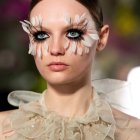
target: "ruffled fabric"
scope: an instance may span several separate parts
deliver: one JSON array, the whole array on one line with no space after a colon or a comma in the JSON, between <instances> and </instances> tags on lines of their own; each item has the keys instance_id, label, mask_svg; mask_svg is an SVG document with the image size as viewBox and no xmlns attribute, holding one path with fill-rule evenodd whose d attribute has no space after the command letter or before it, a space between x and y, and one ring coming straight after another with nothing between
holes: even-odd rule
<instances>
[{"instance_id":1,"label":"ruffled fabric","mask_svg":"<svg viewBox=\"0 0 140 140\"><path fill-rule=\"evenodd\" d=\"M27 104L22 104L17 111L14 111L7 119L4 123L3 126L3 133L6 134L12 133L11 134L6 136L6 140L114 140L115 124L116 126L115 122L110 106L106 101L101 99L95 91L94 92L93 100L88 109L87 111L83 116L75 118L70 119L66 117L63 117L55 113L48 110L45 105L46 104L44 98L45 92L43 93L41 97L38 101L34 101Z\"/></svg>"},{"instance_id":2,"label":"ruffled fabric","mask_svg":"<svg viewBox=\"0 0 140 140\"><path fill-rule=\"evenodd\" d=\"M138 113L138 109L137 111L133 108L135 108L135 102L133 99L134 95L136 99L136 93L135 95L132 91L131 83L127 82L128 81L123 81L114 79L110 79L106 78L108 79L104 79L96 80L92 81L92 86L95 88L99 95L102 99L107 101L111 106L123 112L132 116L138 117L139 119ZM14 91L10 93L9 92L8 99L9 104L13 105L14 106L19 107L19 104L22 103L27 103L33 101L34 101L40 98L41 94L39 93L34 92L30 91L26 91L22 90L23 91Z\"/></svg>"}]
</instances>

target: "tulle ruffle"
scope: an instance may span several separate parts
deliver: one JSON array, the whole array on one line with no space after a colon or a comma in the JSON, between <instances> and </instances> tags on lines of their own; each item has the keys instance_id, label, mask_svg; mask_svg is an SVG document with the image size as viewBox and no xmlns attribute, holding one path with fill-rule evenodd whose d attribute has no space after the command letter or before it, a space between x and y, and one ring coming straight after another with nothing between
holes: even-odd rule
<instances>
[{"instance_id":1,"label":"tulle ruffle","mask_svg":"<svg viewBox=\"0 0 140 140\"><path fill-rule=\"evenodd\" d=\"M115 121L109 104L104 100L100 98L96 92L94 91L93 101L90 105L88 110L87 111L83 116L71 119L66 117L63 117L59 115L54 112L49 111L44 105L45 103L44 97L45 91L39 100L38 101L34 101L27 104L24 104L20 105L19 109L15 111L4 121L3 126L3 133L6 134L13 132L10 136L6 135L6 140L95 140L114 140L115 125Z\"/></svg>"}]
</instances>

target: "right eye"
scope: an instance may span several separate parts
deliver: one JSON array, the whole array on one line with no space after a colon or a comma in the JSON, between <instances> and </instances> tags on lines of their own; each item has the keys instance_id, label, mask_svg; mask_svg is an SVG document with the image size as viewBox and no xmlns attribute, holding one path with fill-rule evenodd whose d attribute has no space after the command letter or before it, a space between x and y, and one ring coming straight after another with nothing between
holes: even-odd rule
<instances>
[{"instance_id":1,"label":"right eye","mask_svg":"<svg viewBox=\"0 0 140 140\"><path fill-rule=\"evenodd\" d=\"M76 42L76 40L80 41L81 40L84 33L82 30L78 29L69 29L67 32L67 37L71 40L75 40Z\"/></svg>"},{"instance_id":2,"label":"right eye","mask_svg":"<svg viewBox=\"0 0 140 140\"><path fill-rule=\"evenodd\" d=\"M43 31L39 31L33 34L35 40L38 41L43 41L47 39L48 37L49 39L49 35L45 32Z\"/></svg>"}]
</instances>

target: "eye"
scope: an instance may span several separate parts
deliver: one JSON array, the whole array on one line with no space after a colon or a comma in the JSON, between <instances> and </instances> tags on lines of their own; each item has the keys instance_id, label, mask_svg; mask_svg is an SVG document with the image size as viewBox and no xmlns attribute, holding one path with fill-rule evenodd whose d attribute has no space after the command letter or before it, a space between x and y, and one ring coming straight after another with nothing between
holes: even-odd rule
<instances>
[{"instance_id":1,"label":"eye","mask_svg":"<svg viewBox=\"0 0 140 140\"><path fill-rule=\"evenodd\" d=\"M35 40L38 41L43 41L47 39L48 37L49 39L49 35L44 31L39 31L33 34Z\"/></svg>"},{"instance_id":2,"label":"eye","mask_svg":"<svg viewBox=\"0 0 140 140\"><path fill-rule=\"evenodd\" d=\"M84 34L83 31L82 31L78 29L71 29L67 31L67 37L72 40L80 40L84 37L81 36Z\"/></svg>"}]
</instances>

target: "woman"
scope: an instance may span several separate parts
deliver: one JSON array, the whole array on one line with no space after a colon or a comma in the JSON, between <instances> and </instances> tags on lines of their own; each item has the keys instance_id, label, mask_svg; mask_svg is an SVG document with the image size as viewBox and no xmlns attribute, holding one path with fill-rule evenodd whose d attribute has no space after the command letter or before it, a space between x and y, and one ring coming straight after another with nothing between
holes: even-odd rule
<instances>
[{"instance_id":1,"label":"woman","mask_svg":"<svg viewBox=\"0 0 140 140\"><path fill-rule=\"evenodd\" d=\"M28 33L30 41L29 50L29 54L33 55L37 67L41 75L47 82L47 88L39 100L23 105L21 105L19 109L5 114L1 114L1 118L2 126L0 140L32 140L75 140L94 140L92 139L101 140L138 140L140 135L139 133L140 129L140 121L114 109L104 100L97 94L91 83L91 75L92 65L96 53L104 49L107 42L109 31L109 25L103 25L103 20L102 13L97 0L56 0L33 0L31 3L30 21L25 20L21 22L23 29Z\"/></svg>"}]
</instances>

